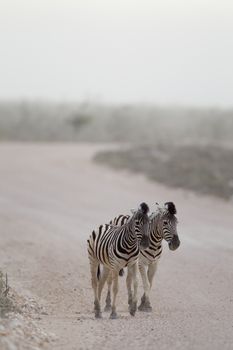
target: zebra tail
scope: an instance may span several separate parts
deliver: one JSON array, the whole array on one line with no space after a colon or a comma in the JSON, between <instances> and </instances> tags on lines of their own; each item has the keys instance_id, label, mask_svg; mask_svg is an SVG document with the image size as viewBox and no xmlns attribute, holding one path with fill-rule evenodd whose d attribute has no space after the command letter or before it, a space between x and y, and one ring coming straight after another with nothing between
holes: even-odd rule
<instances>
[{"instance_id":1,"label":"zebra tail","mask_svg":"<svg viewBox=\"0 0 233 350\"><path fill-rule=\"evenodd\" d=\"M97 278L99 281L101 274L100 267L100 263L98 266L97 273Z\"/></svg>"},{"instance_id":2,"label":"zebra tail","mask_svg":"<svg viewBox=\"0 0 233 350\"><path fill-rule=\"evenodd\" d=\"M120 276L122 277L124 274L124 269L122 268L121 270L120 268L119 275Z\"/></svg>"}]
</instances>

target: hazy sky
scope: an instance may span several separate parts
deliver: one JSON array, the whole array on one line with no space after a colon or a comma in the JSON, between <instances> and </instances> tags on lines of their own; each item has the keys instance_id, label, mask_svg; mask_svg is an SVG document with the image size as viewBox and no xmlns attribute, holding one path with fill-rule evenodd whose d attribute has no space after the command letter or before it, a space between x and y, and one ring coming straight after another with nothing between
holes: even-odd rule
<instances>
[{"instance_id":1,"label":"hazy sky","mask_svg":"<svg viewBox=\"0 0 233 350\"><path fill-rule=\"evenodd\" d=\"M104 102L146 102L164 104L207 105L233 106L233 0L49 0L0 0L0 99L17 98L68 100L94 99Z\"/></svg>"}]
</instances>

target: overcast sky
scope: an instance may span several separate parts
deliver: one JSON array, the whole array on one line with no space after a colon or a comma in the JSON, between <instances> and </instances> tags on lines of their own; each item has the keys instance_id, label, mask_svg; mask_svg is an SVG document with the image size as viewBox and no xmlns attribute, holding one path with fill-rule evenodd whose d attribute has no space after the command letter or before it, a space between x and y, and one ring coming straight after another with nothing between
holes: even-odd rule
<instances>
[{"instance_id":1,"label":"overcast sky","mask_svg":"<svg viewBox=\"0 0 233 350\"><path fill-rule=\"evenodd\" d=\"M143 102L166 104L233 106L233 0L227 0L17 0L1 0L0 5L0 99L12 98L23 99L81 100L85 99L98 100L102 102L126 103Z\"/></svg>"}]
</instances>

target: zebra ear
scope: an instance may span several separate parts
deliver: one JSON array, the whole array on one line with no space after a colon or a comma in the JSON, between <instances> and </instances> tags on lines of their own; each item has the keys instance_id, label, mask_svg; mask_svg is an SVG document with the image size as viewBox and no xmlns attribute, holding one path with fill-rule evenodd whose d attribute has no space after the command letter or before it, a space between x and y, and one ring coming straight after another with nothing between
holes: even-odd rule
<instances>
[{"instance_id":1,"label":"zebra ear","mask_svg":"<svg viewBox=\"0 0 233 350\"><path fill-rule=\"evenodd\" d=\"M175 215L177 213L176 208L173 202L166 202L164 205L167 210L171 215Z\"/></svg>"},{"instance_id":2,"label":"zebra ear","mask_svg":"<svg viewBox=\"0 0 233 350\"><path fill-rule=\"evenodd\" d=\"M143 213L144 214L148 214L149 210L149 209L148 205L144 202L142 203L141 203L139 208Z\"/></svg>"}]
</instances>

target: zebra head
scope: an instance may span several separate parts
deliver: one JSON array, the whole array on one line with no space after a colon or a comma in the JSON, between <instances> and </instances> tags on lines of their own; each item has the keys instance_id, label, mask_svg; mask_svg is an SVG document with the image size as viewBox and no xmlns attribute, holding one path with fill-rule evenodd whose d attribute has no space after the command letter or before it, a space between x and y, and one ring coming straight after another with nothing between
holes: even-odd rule
<instances>
[{"instance_id":1,"label":"zebra head","mask_svg":"<svg viewBox=\"0 0 233 350\"><path fill-rule=\"evenodd\" d=\"M176 208L173 202L166 202L163 207L158 206L157 211L156 213L151 214L151 221L154 217L156 220L156 226L157 232L161 238L165 239L168 243L169 249L171 250L175 250L179 247L180 243L179 237L177 231L177 225L178 221L175 215L177 213Z\"/></svg>"},{"instance_id":2,"label":"zebra head","mask_svg":"<svg viewBox=\"0 0 233 350\"><path fill-rule=\"evenodd\" d=\"M135 231L140 245L140 249L145 249L149 247L149 218L148 216L149 208L147 204L143 202L144 203L141 203L138 209L138 210L131 209L132 214L133 212L132 220L134 220L135 224Z\"/></svg>"}]
</instances>

